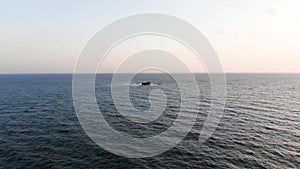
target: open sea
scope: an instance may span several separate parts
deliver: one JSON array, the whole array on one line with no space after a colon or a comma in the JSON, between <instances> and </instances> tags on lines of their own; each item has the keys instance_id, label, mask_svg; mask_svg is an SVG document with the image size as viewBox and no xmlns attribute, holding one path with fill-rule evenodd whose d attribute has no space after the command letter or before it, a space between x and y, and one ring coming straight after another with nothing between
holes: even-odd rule
<instances>
[{"instance_id":1,"label":"open sea","mask_svg":"<svg viewBox=\"0 0 300 169\"><path fill-rule=\"evenodd\" d=\"M78 169L99 168L150 168L259 168L300 168L300 74L226 74L227 84L227 97L226 104L222 119L213 135L204 143L200 144L198 140L202 125L205 121L211 100L209 77L205 74L195 74L201 95L197 98L200 102L198 110L192 107L187 112L198 116L193 128L181 142L173 148L166 152L157 156L139 159L131 159L115 155L103 149L97 145L89 138L81 127L75 113L72 96L72 74L2 74L0 78L0 168L6 169L15 168L41 169L46 168L74 168ZM106 119L114 129L138 138L152 136L165 131L171 126L180 108L180 92L175 80L166 74L139 74L133 79L131 84L119 84L130 86L130 96L131 104L137 109L142 111L149 109L150 104L147 96L152 89L160 89L166 93L167 99L167 105L165 111L157 121L147 124L136 124L121 116L114 106L110 90L112 74L98 74L96 78L96 96L99 107ZM140 86L137 82L149 80L154 84L149 86ZM186 85L191 82L185 81ZM186 77L182 73L182 78Z\"/></svg>"}]
</instances>

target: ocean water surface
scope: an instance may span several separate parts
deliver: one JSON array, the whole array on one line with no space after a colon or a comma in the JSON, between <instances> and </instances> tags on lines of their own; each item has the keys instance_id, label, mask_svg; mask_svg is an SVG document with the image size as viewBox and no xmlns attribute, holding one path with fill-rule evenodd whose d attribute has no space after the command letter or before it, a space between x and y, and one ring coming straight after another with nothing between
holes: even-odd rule
<instances>
[{"instance_id":1,"label":"ocean water surface","mask_svg":"<svg viewBox=\"0 0 300 169\"><path fill-rule=\"evenodd\" d=\"M157 156L140 159L131 159L115 155L99 147L89 138L81 127L74 110L72 95L72 74L31 74L11 75L0 75L0 168L121 168L300 168L300 74L226 74L227 82L227 97L226 104L222 119L213 135L204 144L199 144L198 140L200 132L208 112L211 98L209 77L205 74L195 74L200 92L199 98L191 97L191 107L186 110L186 114L197 114L197 120L192 129L187 135L182 142L170 150ZM150 105L148 98L150 92L154 89L161 89L167 95L167 103L166 108L162 115L156 120L147 124L134 123L120 115L114 105L110 89L112 74L98 74L96 78L96 96L99 107L108 122L114 129L138 138L144 138L156 135L168 129L173 123L180 108L181 99L178 85L171 76L164 74L138 74L129 85L125 83L119 85L128 85L130 89L130 100L133 107L141 111L149 109ZM141 86L138 82L149 80L154 84L149 86ZM199 99L198 108L193 105L192 99ZM186 80L185 84L189 86L190 81ZM182 74L182 79L186 76Z\"/></svg>"}]
</instances>

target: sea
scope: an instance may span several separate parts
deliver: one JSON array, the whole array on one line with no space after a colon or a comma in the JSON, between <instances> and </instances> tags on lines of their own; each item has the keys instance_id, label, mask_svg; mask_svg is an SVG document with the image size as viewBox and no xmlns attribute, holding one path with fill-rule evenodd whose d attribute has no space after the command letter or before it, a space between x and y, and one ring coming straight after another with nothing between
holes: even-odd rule
<instances>
[{"instance_id":1,"label":"sea","mask_svg":"<svg viewBox=\"0 0 300 169\"><path fill-rule=\"evenodd\" d=\"M197 118L192 128L186 135L182 141L166 152L151 157L139 158L130 158L116 155L95 143L82 128L75 112L72 95L72 74L0 74L0 168L7 169L26 168L30 169L73 168L77 169L100 168L108 169L113 168L126 168L130 169L153 168L163 169L168 168L268 168L300 168L300 74L253 74L232 73L226 74L226 101L222 117L213 134L203 143L199 143L199 134L208 115L211 99L210 82L208 74L194 74L200 93L198 98L199 106L192 106L186 114L196 114ZM143 111L150 108L149 93L154 89L159 89L165 93L167 100L165 110L155 122L143 123L132 122L119 113L115 106L111 91L112 74L97 74L95 82L95 89L96 97L99 108L110 125L116 130L136 138L145 138L153 136L168 130L172 125L180 110L181 102L180 88L175 79L168 74L149 73L145 74L137 74L129 83L119 84L129 86L130 107ZM151 81L151 85L147 86L140 85L141 81ZM184 80L187 85L193 82ZM181 74L183 79L186 74Z\"/></svg>"}]
</instances>

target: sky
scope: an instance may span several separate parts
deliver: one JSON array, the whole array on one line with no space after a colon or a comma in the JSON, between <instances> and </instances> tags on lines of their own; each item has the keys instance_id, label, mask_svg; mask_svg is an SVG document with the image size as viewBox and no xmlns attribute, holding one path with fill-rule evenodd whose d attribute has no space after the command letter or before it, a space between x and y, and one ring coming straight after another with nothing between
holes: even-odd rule
<instances>
[{"instance_id":1,"label":"sky","mask_svg":"<svg viewBox=\"0 0 300 169\"><path fill-rule=\"evenodd\" d=\"M35 0L18 1L14 0L0 1L0 73L72 73L76 64L77 59L88 40L98 31L105 26L118 19L135 14L144 13L160 13L175 16L187 21L199 29L208 39L216 51L225 72L266 73L300 73L300 21L300 0L254 0L250 1L242 0L189 0L185 1L179 0L153 0L149 1L143 0L109 0L105 1L63 0L47 0L43 1ZM113 61L107 61L103 67L103 72L113 72ZM194 71L202 71L202 68L192 65ZM193 63L192 59L187 62Z\"/></svg>"}]
</instances>

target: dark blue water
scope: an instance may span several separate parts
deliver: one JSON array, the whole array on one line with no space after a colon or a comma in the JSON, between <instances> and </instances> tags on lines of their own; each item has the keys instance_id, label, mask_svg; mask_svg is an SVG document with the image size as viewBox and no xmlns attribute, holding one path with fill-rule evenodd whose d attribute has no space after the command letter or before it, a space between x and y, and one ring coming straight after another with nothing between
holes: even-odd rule
<instances>
[{"instance_id":1,"label":"dark blue water","mask_svg":"<svg viewBox=\"0 0 300 169\"><path fill-rule=\"evenodd\" d=\"M130 159L114 155L104 150L91 141L82 129L76 117L74 110L72 98L72 74L50 75L0 75L0 168L300 168L300 74L227 74L227 102L222 120L214 134L203 144L198 143L198 134L206 117L210 100L209 82L206 74L196 74L201 92L199 97L201 101L200 110L190 110L199 115L196 123L191 131L181 143L172 149L160 155L154 157L141 159ZM133 85L130 88L130 98L132 103L136 108L141 110L149 108L149 102L141 93L147 93L154 88L159 88L168 94L168 104L165 113L156 121L149 124L134 124L119 115L114 107L110 94L110 88L111 74L97 75L96 86L97 100L100 108L108 121L115 129L132 135L136 137L148 137L165 131L172 123L180 106L180 93L174 79L166 75L152 74L141 75L135 78L133 82L148 80L155 81L156 85L144 88Z\"/></svg>"}]
</instances>

